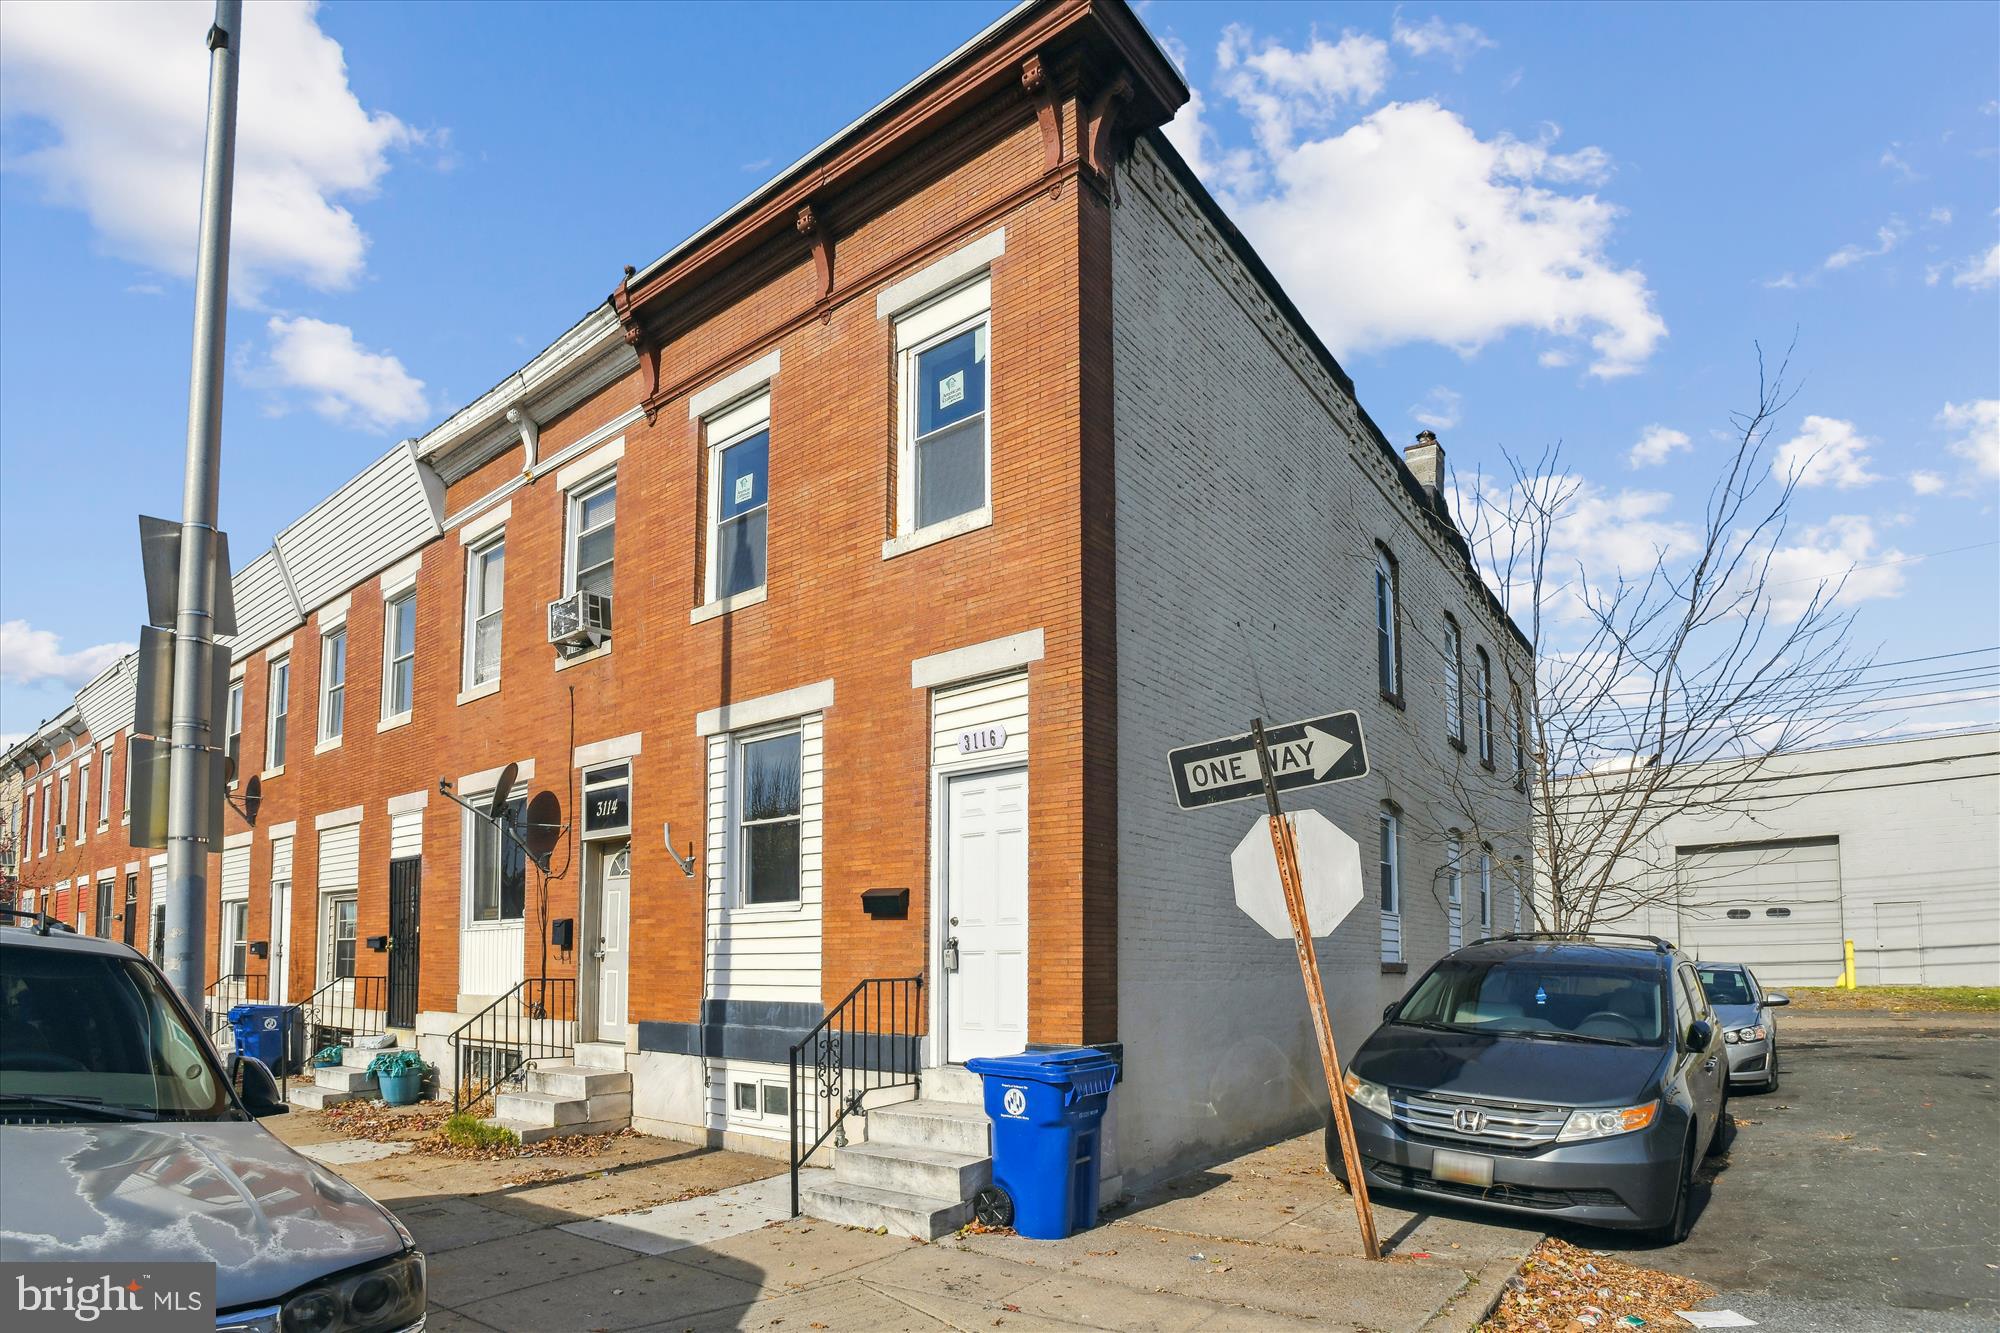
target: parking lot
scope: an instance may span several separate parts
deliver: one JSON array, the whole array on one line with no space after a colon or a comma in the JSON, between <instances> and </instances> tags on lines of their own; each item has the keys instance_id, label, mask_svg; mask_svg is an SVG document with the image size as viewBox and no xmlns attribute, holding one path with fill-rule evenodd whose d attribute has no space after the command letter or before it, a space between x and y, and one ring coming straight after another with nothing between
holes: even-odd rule
<instances>
[{"instance_id":1,"label":"parking lot","mask_svg":"<svg viewBox=\"0 0 2000 1333\"><path fill-rule=\"evenodd\" d=\"M2000 1022L1991 1015L1788 1014L1780 1019L1786 1066L1780 1091L1731 1098L1737 1127L1728 1152L1702 1174L1702 1209L1689 1240L1675 1248L1655 1248L1590 1233L1563 1234L1576 1243L1611 1249L1633 1262L1689 1274L1719 1289L1709 1307L1734 1309L1772 1330L1988 1330L2000 1325L2000 1195L1992 1188L2000 1125L1995 1076L2000 1074Z\"/></svg>"}]
</instances>

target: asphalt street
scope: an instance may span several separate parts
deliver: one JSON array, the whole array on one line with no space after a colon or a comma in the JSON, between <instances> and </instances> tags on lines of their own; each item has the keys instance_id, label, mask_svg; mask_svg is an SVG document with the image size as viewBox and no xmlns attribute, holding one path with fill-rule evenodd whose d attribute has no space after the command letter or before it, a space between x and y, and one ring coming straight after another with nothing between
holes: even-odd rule
<instances>
[{"instance_id":1,"label":"asphalt street","mask_svg":"<svg viewBox=\"0 0 2000 1333\"><path fill-rule=\"evenodd\" d=\"M1602 1233L1559 1233L1578 1243L1612 1250L1638 1263L1688 1274L1715 1286L1721 1295L1703 1307L1734 1309L1769 1330L1925 1331L1990 1330L2000 1326L2000 1191L1994 1187L2000 1152L2000 1023L1991 1016L1796 1015L1781 1020L1782 1082L1776 1094L1736 1094L1729 1103L1737 1124L1727 1151L1702 1173L1701 1210L1687 1242L1660 1249Z\"/></svg>"}]
</instances>

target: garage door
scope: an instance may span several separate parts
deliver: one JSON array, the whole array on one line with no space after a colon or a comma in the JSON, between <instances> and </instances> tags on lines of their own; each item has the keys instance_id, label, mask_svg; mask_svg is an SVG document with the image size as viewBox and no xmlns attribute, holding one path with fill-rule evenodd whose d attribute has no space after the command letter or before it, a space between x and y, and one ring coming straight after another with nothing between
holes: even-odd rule
<instances>
[{"instance_id":1,"label":"garage door","mask_svg":"<svg viewBox=\"0 0 2000 1333\"><path fill-rule=\"evenodd\" d=\"M1702 960L1748 964L1767 986L1832 984L1840 978L1844 961L1838 840L1829 839L1683 848L1677 854L1680 889L1680 942L1683 948Z\"/></svg>"}]
</instances>

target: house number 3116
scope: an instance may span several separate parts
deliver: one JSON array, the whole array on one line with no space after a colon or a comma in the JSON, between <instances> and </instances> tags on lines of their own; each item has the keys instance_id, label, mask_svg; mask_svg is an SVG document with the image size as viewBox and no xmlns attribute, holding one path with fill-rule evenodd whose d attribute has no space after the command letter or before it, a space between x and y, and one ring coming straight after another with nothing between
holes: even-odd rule
<instances>
[{"instance_id":1,"label":"house number 3116","mask_svg":"<svg viewBox=\"0 0 2000 1333\"><path fill-rule=\"evenodd\" d=\"M958 735L958 750L963 755L975 754L1004 748L1007 742L1008 734L1004 725L998 723L964 731Z\"/></svg>"}]
</instances>

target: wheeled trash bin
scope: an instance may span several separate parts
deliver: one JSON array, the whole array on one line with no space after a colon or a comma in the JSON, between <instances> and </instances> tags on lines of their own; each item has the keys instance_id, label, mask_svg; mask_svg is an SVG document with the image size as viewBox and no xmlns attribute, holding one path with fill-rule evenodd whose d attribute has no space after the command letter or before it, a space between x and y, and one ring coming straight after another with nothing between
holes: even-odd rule
<instances>
[{"instance_id":1,"label":"wheeled trash bin","mask_svg":"<svg viewBox=\"0 0 2000 1333\"><path fill-rule=\"evenodd\" d=\"M261 1060L275 1076L289 1073L302 1062L304 1039L303 1025L299 1022L294 1006L256 1003L233 1006L227 1014L237 1052Z\"/></svg>"},{"instance_id":2,"label":"wheeled trash bin","mask_svg":"<svg viewBox=\"0 0 2000 1333\"><path fill-rule=\"evenodd\" d=\"M966 1069L982 1077L985 1109L992 1123L994 1194L977 1201L982 1221L1011 1223L1019 1235L1039 1239L1061 1239L1095 1224L1099 1202L1101 1120L1119 1068L1116 1061L1097 1049L1074 1046L967 1060Z\"/></svg>"}]
</instances>

